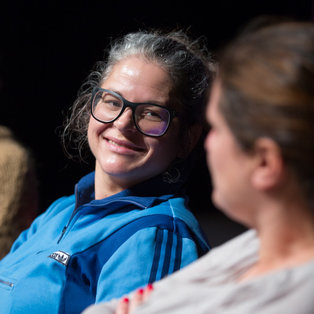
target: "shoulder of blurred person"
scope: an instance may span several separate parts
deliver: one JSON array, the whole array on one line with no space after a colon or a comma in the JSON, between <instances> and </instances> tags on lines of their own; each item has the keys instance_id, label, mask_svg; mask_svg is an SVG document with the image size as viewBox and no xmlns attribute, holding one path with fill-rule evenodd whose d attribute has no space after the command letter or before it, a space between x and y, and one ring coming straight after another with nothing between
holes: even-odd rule
<instances>
[{"instance_id":1,"label":"shoulder of blurred person","mask_svg":"<svg viewBox=\"0 0 314 314\"><path fill-rule=\"evenodd\" d=\"M14 136L12 132L5 126L0 126L0 258L4 257L9 250L12 244L22 230L27 228L35 217L37 212L38 200L37 184L34 165L31 154Z\"/></svg>"}]
</instances>

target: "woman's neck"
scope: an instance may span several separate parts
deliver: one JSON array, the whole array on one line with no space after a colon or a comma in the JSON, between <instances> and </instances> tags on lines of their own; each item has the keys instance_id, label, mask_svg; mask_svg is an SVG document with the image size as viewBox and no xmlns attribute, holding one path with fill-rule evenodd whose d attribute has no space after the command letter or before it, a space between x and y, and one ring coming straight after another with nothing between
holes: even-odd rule
<instances>
[{"instance_id":1,"label":"woman's neck","mask_svg":"<svg viewBox=\"0 0 314 314\"><path fill-rule=\"evenodd\" d=\"M239 281L250 279L279 269L292 267L300 265L314 258L314 217L310 209L306 206L302 200L292 200L288 198L287 202L283 202L271 205L261 213L256 225L256 229L260 240L259 258L256 264L241 277Z\"/></svg>"},{"instance_id":2,"label":"woman's neck","mask_svg":"<svg viewBox=\"0 0 314 314\"><path fill-rule=\"evenodd\" d=\"M126 184L117 178L112 177L105 173L100 169L99 168L96 162L95 173L95 199L102 199L110 196L120 192L130 187Z\"/></svg>"}]
</instances>

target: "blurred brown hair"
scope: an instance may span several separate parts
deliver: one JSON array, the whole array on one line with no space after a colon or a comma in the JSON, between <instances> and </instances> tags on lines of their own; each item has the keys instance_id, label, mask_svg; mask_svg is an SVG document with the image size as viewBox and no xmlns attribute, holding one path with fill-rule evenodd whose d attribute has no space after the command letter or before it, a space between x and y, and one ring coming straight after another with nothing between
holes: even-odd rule
<instances>
[{"instance_id":1,"label":"blurred brown hair","mask_svg":"<svg viewBox=\"0 0 314 314\"><path fill-rule=\"evenodd\" d=\"M219 105L222 113L242 149L248 152L252 150L257 139L263 137L271 138L279 145L284 161L296 173L308 196L314 199L314 141L314 25L309 22L302 22L272 19L270 23L255 21L236 39L227 47L221 57L219 73L222 90L222 97Z\"/></svg>"}]
</instances>

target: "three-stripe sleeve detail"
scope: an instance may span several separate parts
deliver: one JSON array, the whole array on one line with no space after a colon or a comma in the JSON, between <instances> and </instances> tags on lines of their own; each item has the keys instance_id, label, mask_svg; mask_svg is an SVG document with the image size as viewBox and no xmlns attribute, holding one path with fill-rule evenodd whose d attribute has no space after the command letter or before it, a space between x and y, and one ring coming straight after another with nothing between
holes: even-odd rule
<instances>
[{"instance_id":1,"label":"three-stripe sleeve detail","mask_svg":"<svg viewBox=\"0 0 314 314\"><path fill-rule=\"evenodd\" d=\"M151 270L149 281L149 283L155 282L158 269L160 257L162 243L163 241L163 230L159 229L157 229L156 236L156 243L154 257Z\"/></svg>"},{"instance_id":2,"label":"three-stripe sleeve detail","mask_svg":"<svg viewBox=\"0 0 314 314\"><path fill-rule=\"evenodd\" d=\"M174 265L173 272L174 272L180 269L181 264L182 248L182 237L178 237L177 239L176 252L176 257Z\"/></svg>"},{"instance_id":3,"label":"three-stripe sleeve detail","mask_svg":"<svg viewBox=\"0 0 314 314\"><path fill-rule=\"evenodd\" d=\"M156 243L154 255L149 281L151 283L162 278L168 274L174 271L179 269L181 265L182 245L182 238L171 231L163 229L157 229L156 234Z\"/></svg>"}]
</instances>

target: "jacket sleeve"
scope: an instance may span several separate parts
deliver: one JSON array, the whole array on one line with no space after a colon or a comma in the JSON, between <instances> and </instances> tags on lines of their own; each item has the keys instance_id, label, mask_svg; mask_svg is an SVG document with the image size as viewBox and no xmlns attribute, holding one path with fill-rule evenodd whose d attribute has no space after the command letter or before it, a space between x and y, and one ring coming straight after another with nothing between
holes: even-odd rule
<instances>
[{"instance_id":1,"label":"jacket sleeve","mask_svg":"<svg viewBox=\"0 0 314 314\"><path fill-rule=\"evenodd\" d=\"M133 235L119 247L106 263L101 270L98 282L96 298L96 303L107 301L113 298L118 298L140 287L146 286L149 283L160 279L187 265L198 258L198 249L193 239L186 237L175 231L156 227L150 227L138 231Z\"/></svg>"}]
</instances>

